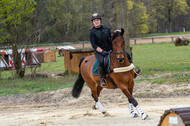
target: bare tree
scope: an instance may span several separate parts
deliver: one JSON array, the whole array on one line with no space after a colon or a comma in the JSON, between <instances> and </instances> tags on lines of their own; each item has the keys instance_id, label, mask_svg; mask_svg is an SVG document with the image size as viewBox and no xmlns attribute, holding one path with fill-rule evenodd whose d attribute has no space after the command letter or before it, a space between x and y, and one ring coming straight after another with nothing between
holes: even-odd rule
<instances>
[{"instance_id":1,"label":"bare tree","mask_svg":"<svg viewBox=\"0 0 190 126\"><path fill-rule=\"evenodd\" d=\"M116 27L114 19L115 15L114 17L114 4L115 0L103 0L103 6L102 4L103 14L102 15L104 19L104 22L111 28L115 29Z\"/></svg>"}]
</instances>

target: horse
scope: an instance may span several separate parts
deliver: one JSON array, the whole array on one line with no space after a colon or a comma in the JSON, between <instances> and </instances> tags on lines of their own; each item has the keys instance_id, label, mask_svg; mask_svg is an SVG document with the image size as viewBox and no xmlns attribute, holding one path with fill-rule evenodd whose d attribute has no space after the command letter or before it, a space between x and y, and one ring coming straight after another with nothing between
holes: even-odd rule
<instances>
[{"instance_id":1,"label":"horse","mask_svg":"<svg viewBox=\"0 0 190 126\"><path fill-rule=\"evenodd\" d=\"M86 57L81 58L79 65L79 72L78 77L73 86L72 92L72 96L75 98L79 97L83 87L83 86L86 81L87 86L91 89L91 94L95 101L94 109L98 109L99 108L102 113L105 115L106 111L100 101L100 92L101 92L103 88L111 89L115 89L115 87L112 83L114 82L116 85L124 94L128 99L129 103L129 112L132 117L136 117L140 116L143 120L147 119L149 116L142 111L137 102L132 95L133 91L134 83L134 65L129 63L125 49L125 42L123 34L124 34L124 30L122 27L121 30L112 31L112 46L113 50L110 54L110 70L112 70L113 71L109 73L109 78L113 81L109 81L106 77L106 82L107 86L103 87L101 85L99 76L96 76L92 74L92 67L96 60L95 56L93 55ZM134 110L134 106L136 108L137 112L137 114Z\"/></svg>"}]
</instances>

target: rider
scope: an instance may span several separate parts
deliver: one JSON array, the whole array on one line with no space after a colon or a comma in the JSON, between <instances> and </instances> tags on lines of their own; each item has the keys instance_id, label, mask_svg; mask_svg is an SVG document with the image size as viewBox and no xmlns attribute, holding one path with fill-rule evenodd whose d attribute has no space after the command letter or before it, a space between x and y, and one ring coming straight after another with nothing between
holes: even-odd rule
<instances>
[{"instance_id":1,"label":"rider","mask_svg":"<svg viewBox=\"0 0 190 126\"><path fill-rule=\"evenodd\" d=\"M92 47L95 49L95 56L99 64L98 69L99 74L100 78L100 82L102 86L106 86L106 82L104 80L105 76L104 63L104 58L108 53L108 51L112 50L112 46L111 35L110 28L106 26L101 24L101 17L98 13L94 13L91 18L92 24L93 22L93 27L90 31L89 36ZM129 54L126 52L130 63L132 63L132 60ZM141 69L139 69L136 74L139 74L141 71Z\"/></svg>"}]
</instances>

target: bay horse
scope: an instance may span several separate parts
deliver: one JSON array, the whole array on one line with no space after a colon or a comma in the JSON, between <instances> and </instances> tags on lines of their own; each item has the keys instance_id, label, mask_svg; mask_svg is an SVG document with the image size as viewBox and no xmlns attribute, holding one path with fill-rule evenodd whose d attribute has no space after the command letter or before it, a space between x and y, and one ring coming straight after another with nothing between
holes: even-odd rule
<instances>
[{"instance_id":1,"label":"bay horse","mask_svg":"<svg viewBox=\"0 0 190 126\"><path fill-rule=\"evenodd\" d=\"M115 82L116 86L121 90L128 99L129 103L129 111L132 117L137 117L138 115L144 120L148 118L148 114L147 116L138 105L138 102L134 99L132 95L134 84L134 71L133 64L131 64L128 60L127 55L125 52L125 43L123 35L124 34L124 30L122 27L121 30L112 31L113 36L112 39L112 44L113 50L110 54L110 69L114 71L115 69L116 73L114 72L110 73L109 76L111 78L112 82ZM102 113L105 114L106 112L100 101L100 92L101 92L103 88L113 89L115 88L113 84L109 81L106 79L107 86L103 87L101 85L99 76L96 75L96 76L92 74L92 69L93 65L96 60L95 56L91 54L91 56L81 58L79 65L79 74L77 79L73 87L72 91L72 95L75 99L79 97L83 87L83 86L86 81L87 86L91 89L92 97L94 98L95 102L94 108L97 109L99 108ZM133 107L135 107L137 111L137 113L135 112ZM122 71L120 72L117 71Z\"/></svg>"}]
</instances>

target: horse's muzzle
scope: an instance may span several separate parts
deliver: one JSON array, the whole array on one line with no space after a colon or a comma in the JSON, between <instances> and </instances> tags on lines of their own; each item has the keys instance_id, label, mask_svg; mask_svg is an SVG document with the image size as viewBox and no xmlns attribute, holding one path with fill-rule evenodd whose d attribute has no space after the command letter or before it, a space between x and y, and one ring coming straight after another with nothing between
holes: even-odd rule
<instances>
[{"instance_id":1,"label":"horse's muzzle","mask_svg":"<svg viewBox=\"0 0 190 126\"><path fill-rule=\"evenodd\" d=\"M125 59L123 58L118 58L118 62L123 63Z\"/></svg>"}]
</instances>

